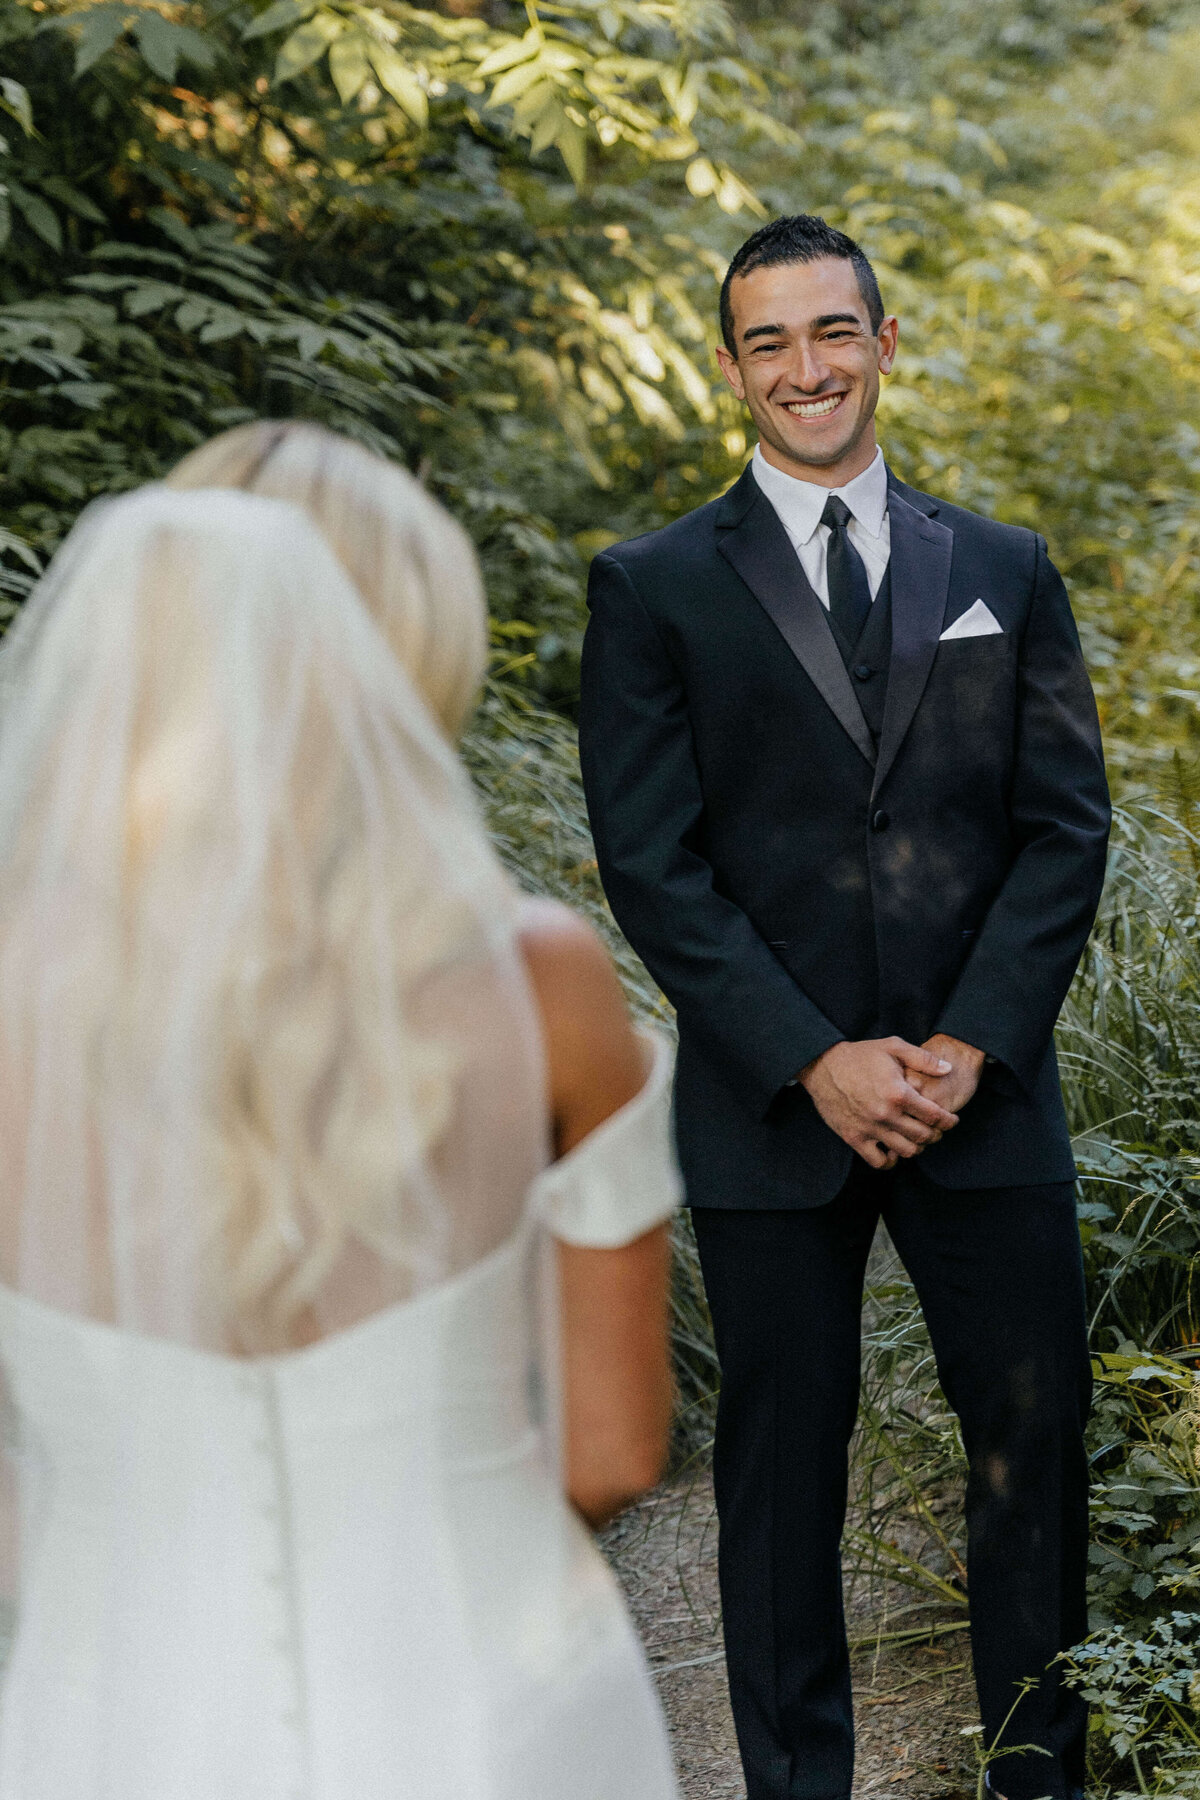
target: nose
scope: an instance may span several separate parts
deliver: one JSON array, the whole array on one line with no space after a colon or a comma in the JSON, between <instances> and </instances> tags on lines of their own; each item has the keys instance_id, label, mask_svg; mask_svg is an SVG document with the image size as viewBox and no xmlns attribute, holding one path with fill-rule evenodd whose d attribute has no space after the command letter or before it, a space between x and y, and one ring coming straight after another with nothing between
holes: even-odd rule
<instances>
[{"instance_id":1,"label":"nose","mask_svg":"<svg viewBox=\"0 0 1200 1800\"><path fill-rule=\"evenodd\" d=\"M800 340L794 346L788 372L791 384L798 392L808 395L817 393L828 380L832 372L830 366L821 353L819 346Z\"/></svg>"}]
</instances>

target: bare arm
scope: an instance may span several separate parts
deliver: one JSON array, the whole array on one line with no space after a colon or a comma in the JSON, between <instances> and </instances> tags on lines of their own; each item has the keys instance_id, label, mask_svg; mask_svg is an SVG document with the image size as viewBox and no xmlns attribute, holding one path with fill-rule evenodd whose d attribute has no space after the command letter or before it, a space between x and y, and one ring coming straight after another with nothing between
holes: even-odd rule
<instances>
[{"instance_id":1,"label":"bare arm","mask_svg":"<svg viewBox=\"0 0 1200 1800\"><path fill-rule=\"evenodd\" d=\"M563 1336L567 1489L570 1498L589 1523L598 1527L660 1478L665 1460L672 1396L668 1335L669 1247L667 1229L662 1225L617 1250L558 1244ZM645 1063L612 964L594 931L568 910L548 902L529 902L522 924L521 941L542 1018L556 1153L562 1156L640 1091L646 1077Z\"/></svg>"}]
</instances>

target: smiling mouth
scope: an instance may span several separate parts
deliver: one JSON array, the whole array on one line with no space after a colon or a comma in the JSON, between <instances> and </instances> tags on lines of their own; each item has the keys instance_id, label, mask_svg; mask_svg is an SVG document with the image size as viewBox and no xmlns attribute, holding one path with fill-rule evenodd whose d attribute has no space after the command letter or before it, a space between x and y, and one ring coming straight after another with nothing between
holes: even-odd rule
<instances>
[{"instance_id":1,"label":"smiling mouth","mask_svg":"<svg viewBox=\"0 0 1200 1800\"><path fill-rule=\"evenodd\" d=\"M825 418L838 409L845 397L844 392L810 401L794 401L782 403L785 410L795 417L812 420Z\"/></svg>"}]
</instances>

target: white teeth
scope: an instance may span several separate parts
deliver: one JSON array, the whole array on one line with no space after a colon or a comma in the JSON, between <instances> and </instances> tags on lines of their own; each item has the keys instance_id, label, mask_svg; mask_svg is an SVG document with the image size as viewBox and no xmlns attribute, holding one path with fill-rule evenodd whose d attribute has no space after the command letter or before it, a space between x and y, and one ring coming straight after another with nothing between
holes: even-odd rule
<instances>
[{"instance_id":1,"label":"white teeth","mask_svg":"<svg viewBox=\"0 0 1200 1800\"><path fill-rule=\"evenodd\" d=\"M785 409L797 416L804 418L816 418L828 415L838 406L844 396L839 394L818 401L785 403Z\"/></svg>"}]
</instances>

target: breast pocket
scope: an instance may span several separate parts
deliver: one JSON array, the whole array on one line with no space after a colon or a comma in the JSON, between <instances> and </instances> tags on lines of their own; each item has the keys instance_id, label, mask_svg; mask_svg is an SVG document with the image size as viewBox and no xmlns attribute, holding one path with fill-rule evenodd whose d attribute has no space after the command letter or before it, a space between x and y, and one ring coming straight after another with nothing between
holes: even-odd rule
<instances>
[{"instance_id":1,"label":"breast pocket","mask_svg":"<svg viewBox=\"0 0 1200 1800\"><path fill-rule=\"evenodd\" d=\"M942 733L954 743L956 754L969 759L975 749L983 756L994 755L997 744L1010 740L1014 722L1017 640L1013 633L993 634L939 643L925 701L936 709Z\"/></svg>"}]
</instances>

